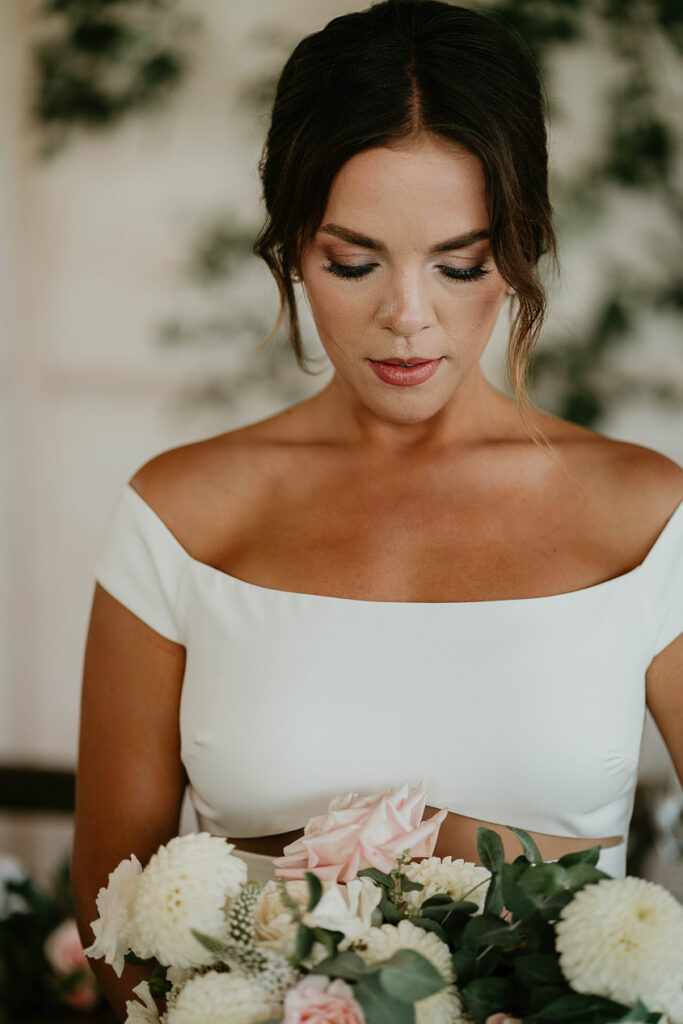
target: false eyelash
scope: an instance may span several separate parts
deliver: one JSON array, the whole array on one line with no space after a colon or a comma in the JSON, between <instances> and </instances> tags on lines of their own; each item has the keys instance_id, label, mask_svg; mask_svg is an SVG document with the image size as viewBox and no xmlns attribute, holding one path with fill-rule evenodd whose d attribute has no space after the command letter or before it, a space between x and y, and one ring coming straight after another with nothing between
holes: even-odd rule
<instances>
[{"instance_id":1,"label":"false eyelash","mask_svg":"<svg viewBox=\"0 0 683 1024\"><path fill-rule=\"evenodd\" d=\"M342 279L349 280L359 280L369 274L372 270L374 265L347 266L331 261L323 269ZM462 281L472 281L479 280L491 272L479 265L468 269L463 269L441 266L442 275L448 279Z\"/></svg>"}]
</instances>

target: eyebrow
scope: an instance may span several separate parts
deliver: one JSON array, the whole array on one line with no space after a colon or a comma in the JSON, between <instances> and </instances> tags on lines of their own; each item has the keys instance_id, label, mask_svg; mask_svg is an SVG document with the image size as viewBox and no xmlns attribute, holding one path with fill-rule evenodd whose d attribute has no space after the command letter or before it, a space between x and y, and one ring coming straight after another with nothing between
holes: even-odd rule
<instances>
[{"instance_id":1,"label":"eyebrow","mask_svg":"<svg viewBox=\"0 0 683 1024\"><path fill-rule=\"evenodd\" d=\"M319 230L324 233L332 235L352 244L380 252L386 252L388 247L381 241L332 223L328 223L322 226ZM478 241L491 237L487 228L469 232L465 234L436 244L428 251L433 254L464 248Z\"/></svg>"}]
</instances>

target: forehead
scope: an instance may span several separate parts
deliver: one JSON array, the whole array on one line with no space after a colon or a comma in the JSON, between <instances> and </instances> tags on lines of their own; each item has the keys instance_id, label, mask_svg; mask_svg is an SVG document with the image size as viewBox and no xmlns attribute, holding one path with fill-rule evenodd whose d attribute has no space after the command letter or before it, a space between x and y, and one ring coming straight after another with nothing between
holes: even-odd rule
<instances>
[{"instance_id":1,"label":"forehead","mask_svg":"<svg viewBox=\"0 0 683 1024\"><path fill-rule=\"evenodd\" d=\"M323 222L330 221L383 238L395 231L397 235L412 234L421 240L443 238L445 233L487 228L489 223L484 172L479 158L468 150L454 142L430 137L401 144L371 148L355 155L345 163L334 178L329 194Z\"/></svg>"}]
</instances>

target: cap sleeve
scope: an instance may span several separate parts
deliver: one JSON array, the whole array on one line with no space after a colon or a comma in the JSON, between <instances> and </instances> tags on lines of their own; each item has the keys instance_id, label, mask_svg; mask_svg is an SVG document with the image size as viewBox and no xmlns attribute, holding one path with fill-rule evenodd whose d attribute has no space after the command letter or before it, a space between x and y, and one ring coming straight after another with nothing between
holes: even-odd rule
<instances>
[{"instance_id":1,"label":"cap sleeve","mask_svg":"<svg viewBox=\"0 0 683 1024\"><path fill-rule=\"evenodd\" d=\"M158 633L177 643L183 643L183 632L176 613L177 596L181 574L189 556L161 520L128 483L121 492L111 512L100 553L94 567L95 579L112 596Z\"/></svg>"},{"instance_id":2,"label":"cap sleeve","mask_svg":"<svg viewBox=\"0 0 683 1024\"><path fill-rule=\"evenodd\" d=\"M654 638L652 657L657 655L683 632L683 502L681 502L665 526L647 557L643 566L646 576L650 611L653 618Z\"/></svg>"}]
</instances>

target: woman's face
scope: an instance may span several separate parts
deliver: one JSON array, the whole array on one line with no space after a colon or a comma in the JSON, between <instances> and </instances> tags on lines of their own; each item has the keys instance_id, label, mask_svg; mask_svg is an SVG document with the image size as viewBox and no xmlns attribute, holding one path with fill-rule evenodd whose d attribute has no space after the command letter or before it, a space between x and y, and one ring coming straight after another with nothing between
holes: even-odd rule
<instances>
[{"instance_id":1,"label":"woman's face","mask_svg":"<svg viewBox=\"0 0 683 1024\"><path fill-rule=\"evenodd\" d=\"M481 381L479 362L495 323L507 289L492 259L483 169L477 156L451 141L430 137L398 146L371 148L352 157L334 177L321 227L302 253L301 276L320 339L336 371L335 380L348 396L387 420L405 423L422 421L442 410L457 393L463 397ZM392 358L401 362L436 361L432 366L403 373L376 365Z\"/></svg>"}]
</instances>

